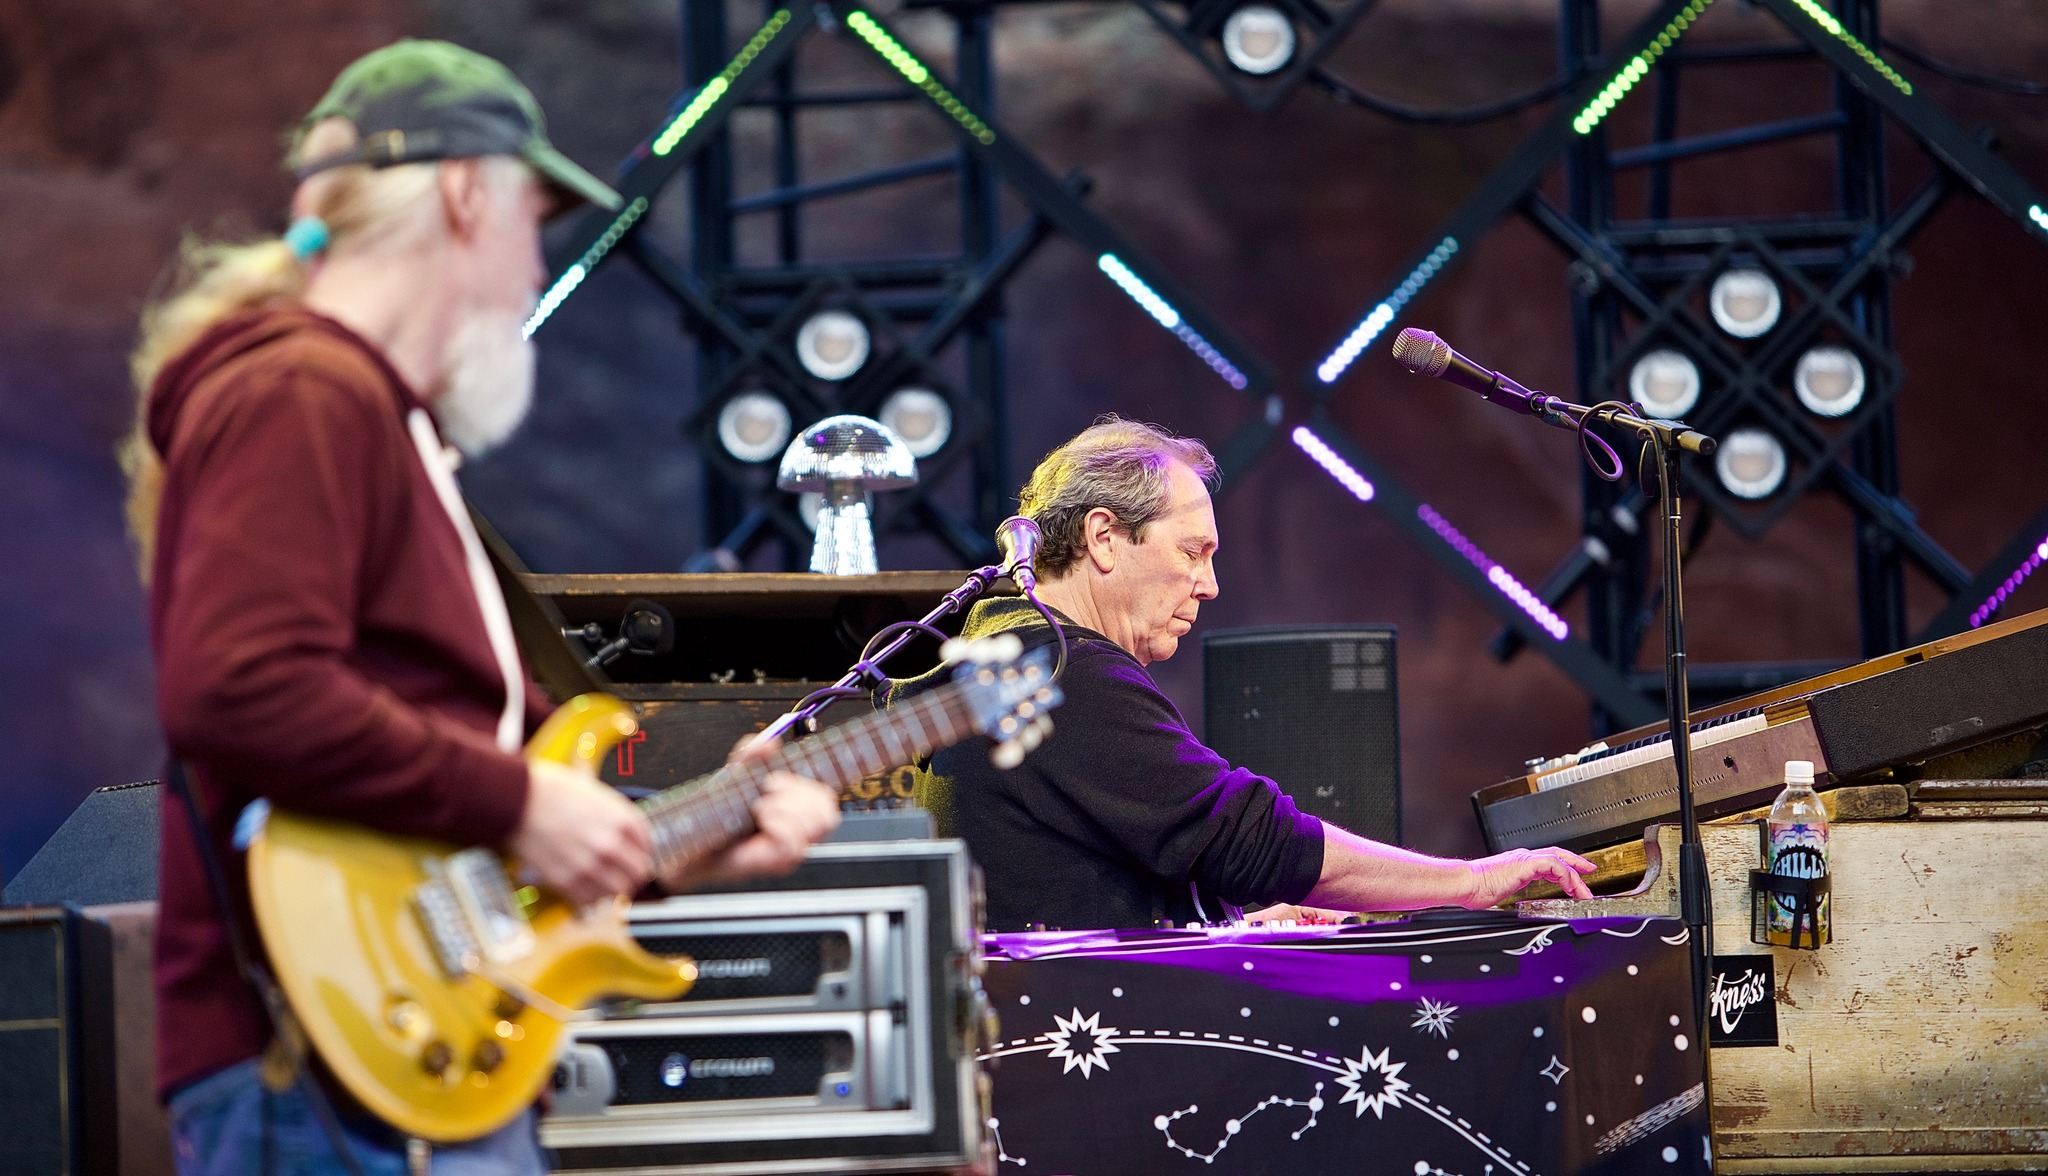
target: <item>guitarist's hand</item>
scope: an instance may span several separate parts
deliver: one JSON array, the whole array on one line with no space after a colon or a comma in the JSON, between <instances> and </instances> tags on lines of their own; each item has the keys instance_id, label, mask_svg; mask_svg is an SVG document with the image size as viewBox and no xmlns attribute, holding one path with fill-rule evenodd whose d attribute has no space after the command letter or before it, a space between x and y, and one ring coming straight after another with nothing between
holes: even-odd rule
<instances>
[{"instance_id":1,"label":"guitarist's hand","mask_svg":"<svg viewBox=\"0 0 2048 1176\"><path fill-rule=\"evenodd\" d=\"M763 782L763 794L752 809L757 830L708 861L664 876L661 885L672 893L715 880L785 875L801 864L806 850L836 829L841 819L837 792L822 783L784 770L770 773ZM765 757L774 751L776 744L756 745L751 737L740 741L731 758L734 762Z\"/></svg>"},{"instance_id":2,"label":"guitarist's hand","mask_svg":"<svg viewBox=\"0 0 2048 1176\"><path fill-rule=\"evenodd\" d=\"M581 905L638 891L652 876L651 832L645 817L632 802L585 771L548 761L529 762L529 791L521 824L507 847L521 864L535 871L542 883Z\"/></svg>"},{"instance_id":3,"label":"guitarist's hand","mask_svg":"<svg viewBox=\"0 0 2048 1176\"><path fill-rule=\"evenodd\" d=\"M729 877L777 876L789 873L802 863L806 850L832 832L841 823L838 792L817 781L787 772L774 772L765 779L763 795L752 808L758 831L723 852L713 867L718 874Z\"/></svg>"}]
</instances>

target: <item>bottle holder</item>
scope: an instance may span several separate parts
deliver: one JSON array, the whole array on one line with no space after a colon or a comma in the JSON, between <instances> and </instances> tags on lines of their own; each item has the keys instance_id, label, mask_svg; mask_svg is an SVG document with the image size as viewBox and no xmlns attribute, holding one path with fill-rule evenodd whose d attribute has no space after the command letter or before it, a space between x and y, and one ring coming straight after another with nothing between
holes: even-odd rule
<instances>
[{"instance_id":1,"label":"bottle holder","mask_svg":"<svg viewBox=\"0 0 2048 1176\"><path fill-rule=\"evenodd\" d=\"M1817 878L1777 874L1765 869L1753 869L1750 874L1751 888L1751 939L1753 943L1769 946L1788 946L1795 949L1814 950L1832 941L1833 918L1822 925L1819 918L1820 900L1831 893L1831 880L1828 872ZM1789 943L1777 943L1769 938L1773 902L1779 898L1790 908L1792 919ZM1770 861L1768 821L1757 820L1760 860Z\"/></svg>"},{"instance_id":2,"label":"bottle holder","mask_svg":"<svg viewBox=\"0 0 2048 1176\"><path fill-rule=\"evenodd\" d=\"M1751 936L1752 943L1815 950L1832 940L1832 918L1824 928L1819 922L1819 902L1831 889L1830 877L1807 878L1775 874L1768 871L1753 869L1750 876L1752 917ZM1780 899L1791 909L1792 921L1789 944L1777 944L1769 938L1773 901Z\"/></svg>"}]
</instances>

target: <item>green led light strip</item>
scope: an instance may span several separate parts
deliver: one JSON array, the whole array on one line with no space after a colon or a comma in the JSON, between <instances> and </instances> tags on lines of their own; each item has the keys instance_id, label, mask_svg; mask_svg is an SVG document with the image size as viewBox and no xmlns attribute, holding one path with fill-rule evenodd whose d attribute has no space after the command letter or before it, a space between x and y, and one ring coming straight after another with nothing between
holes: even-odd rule
<instances>
[{"instance_id":1,"label":"green led light strip","mask_svg":"<svg viewBox=\"0 0 2048 1176\"><path fill-rule=\"evenodd\" d=\"M1643 50L1628 61L1622 68L1572 121L1574 131L1582 135L1589 133L1605 118L1631 89L1647 75L1651 66L1675 43L1713 0L1691 0L1657 35Z\"/></svg>"},{"instance_id":2,"label":"green led light strip","mask_svg":"<svg viewBox=\"0 0 2048 1176\"><path fill-rule=\"evenodd\" d=\"M540 299L524 326L524 336L529 338L585 279L601 260L649 208L648 198L637 197L619 211L606 231L589 247L578 261L567 268Z\"/></svg>"},{"instance_id":3,"label":"green led light strip","mask_svg":"<svg viewBox=\"0 0 2048 1176\"><path fill-rule=\"evenodd\" d=\"M1910 96L1913 92L1912 85L1863 43L1844 28L1837 18L1814 0L1792 0L1793 4L1829 33L1848 46L1867 64L1889 81L1904 94Z\"/></svg>"},{"instance_id":4,"label":"green led light strip","mask_svg":"<svg viewBox=\"0 0 2048 1176\"><path fill-rule=\"evenodd\" d=\"M596 262L612 249L624 234L649 208L648 197L641 196L634 199L620 212L606 231L586 252L580 261L587 269L595 266Z\"/></svg>"},{"instance_id":5,"label":"green led light strip","mask_svg":"<svg viewBox=\"0 0 2048 1176\"><path fill-rule=\"evenodd\" d=\"M890 35L877 21L864 12L855 9L846 19L847 26L865 41L908 81L919 88L983 145L993 144L997 135L985 123L931 76L931 72Z\"/></svg>"},{"instance_id":6,"label":"green led light strip","mask_svg":"<svg viewBox=\"0 0 2048 1176\"><path fill-rule=\"evenodd\" d=\"M700 122L727 92L740 73L747 68L792 19L792 15L787 9L778 9L721 72L706 83L669 125L656 137L651 146L652 154L662 157L673 151L689 131Z\"/></svg>"}]
</instances>

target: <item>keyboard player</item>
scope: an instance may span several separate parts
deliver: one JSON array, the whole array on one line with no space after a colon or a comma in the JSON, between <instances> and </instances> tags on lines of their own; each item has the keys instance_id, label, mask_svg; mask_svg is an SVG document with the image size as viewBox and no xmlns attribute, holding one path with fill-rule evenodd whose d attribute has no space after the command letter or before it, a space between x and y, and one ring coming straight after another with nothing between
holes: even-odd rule
<instances>
[{"instance_id":1,"label":"keyboard player","mask_svg":"<svg viewBox=\"0 0 2048 1176\"><path fill-rule=\"evenodd\" d=\"M1542 879L1584 898L1591 862L1563 848L1517 849L1473 861L1438 858L1369 840L1303 813L1273 781L1229 764L1197 739L1145 667L1173 656L1203 603L1219 593L1213 560L1220 544L1210 493L1218 468L1202 443L1146 425L1107 416L1046 456L1020 494L1020 510L1042 528L1039 597L1058 614L1071 645L1056 733L1017 769L995 769L980 740L937 753L920 771L915 790L945 834L963 837L985 872L989 929L1138 927L1217 920L1240 909L1295 903L1348 911L1495 906ZM1029 647L1053 642L1055 634L1026 599L1011 597L979 601L964 624L967 638L1011 631ZM890 688L885 706L940 683L937 672Z\"/></svg>"}]
</instances>

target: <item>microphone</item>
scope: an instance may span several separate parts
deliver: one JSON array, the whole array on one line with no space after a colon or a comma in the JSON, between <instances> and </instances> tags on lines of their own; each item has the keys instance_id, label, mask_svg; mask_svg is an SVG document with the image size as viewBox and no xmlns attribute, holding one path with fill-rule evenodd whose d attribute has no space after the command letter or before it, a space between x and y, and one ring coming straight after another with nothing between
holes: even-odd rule
<instances>
[{"instance_id":1,"label":"microphone","mask_svg":"<svg viewBox=\"0 0 2048 1176\"><path fill-rule=\"evenodd\" d=\"M1484 368L1458 353L1434 333L1415 328L1401 330L1391 350L1396 361L1412 373L1440 379L1475 392L1490 402L1559 428L1579 431L1609 455L1618 478L1621 465L1607 442L1582 431L1589 419L1613 424L1624 423L1640 432L1652 429L1665 438L1665 443L1695 454L1710 455L1716 447L1715 439L1678 422L1649 421L1635 411L1621 412L1622 422L1612 410L1597 412L1544 393L1532 392L1501 373Z\"/></svg>"},{"instance_id":2,"label":"microphone","mask_svg":"<svg viewBox=\"0 0 2048 1176\"><path fill-rule=\"evenodd\" d=\"M1042 541L1042 534L1038 525L1029 518L1019 515L1004 520L996 529L996 539L1003 558L1002 572L1010 576L1026 594L1036 591L1036 580L1034 564Z\"/></svg>"},{"instance_id":3,"label":"microphone","mask_svg":"<svg viewBox=\"0 0 2048 1176\"><path fill-rule=\"evenodd\" d=\"M1532 393L1504 375L1484 368L1458 353L1434 333L1416 328L1407 328L1399 333L1392 350L1395 360L1412 373L1440 379L1477 393L1487 400L1522 414L1542 416L1531 403Z\"/></svg>"},{"instance_id":4,"label":"microphone","mask_svg":"<svg viewBox=\"0 0 2048 1176\"><path fill-rule=\"evenodd\" d=\"M607 667L621 655L628 652L645 656L658 656L672 651L675 639L675 622L669 610L654 601L636 598L630 601L620 623L617 637L586 658L585 665L594 669ZM593 622L580 630L565 630L565 635L576 635L591 643L602 638L602 629Z\"/></svg>"}]
</instances>

